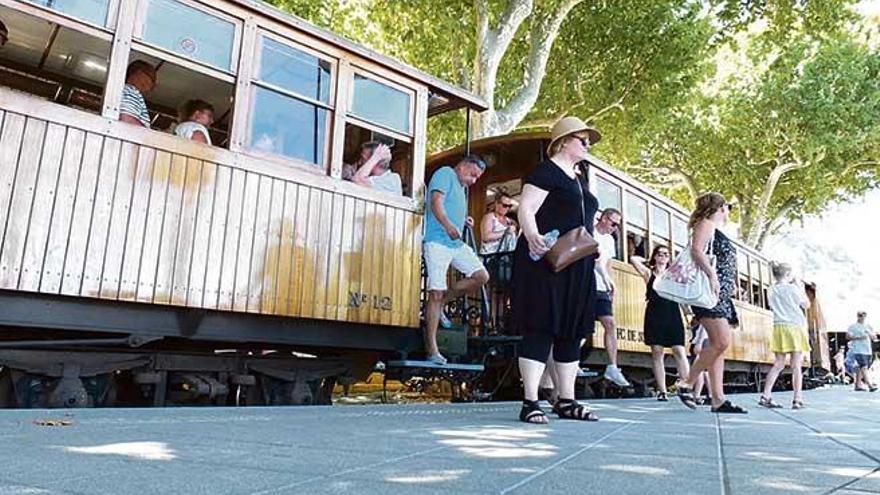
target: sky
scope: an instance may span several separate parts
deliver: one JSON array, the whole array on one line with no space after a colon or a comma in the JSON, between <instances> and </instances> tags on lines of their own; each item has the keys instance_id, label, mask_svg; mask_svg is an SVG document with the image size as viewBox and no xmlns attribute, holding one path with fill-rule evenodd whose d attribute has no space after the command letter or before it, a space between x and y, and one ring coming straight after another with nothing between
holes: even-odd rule
<instances>
[{"instance_id":1,"label":"sky","mask_svg":"<svg viewBox=\"0 0 880 495\"><path fill-rule=\"evenodd\" d=\"M829 330L844 331L848 325L855 321L855 312L863 309L868 312L868 321L876 328L880 328L880 219L880 190L874 190L864 197L851 203L838 204L829 208L820 216L806 219L803 223L790 226L787 232L769 241L763 253L772 259L791 262L805 281L817 282L820 302Z\"/></svg>"}]
</instances>

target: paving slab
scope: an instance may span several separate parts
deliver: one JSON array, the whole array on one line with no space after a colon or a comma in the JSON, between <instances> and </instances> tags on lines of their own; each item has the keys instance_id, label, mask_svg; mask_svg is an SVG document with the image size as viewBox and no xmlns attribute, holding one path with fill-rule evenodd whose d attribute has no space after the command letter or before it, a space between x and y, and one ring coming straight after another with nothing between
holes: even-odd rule
<instances>
[{"instance_id":1,"label":"paving slab","mask_svg":"<svg viewBox=\"0 0 880 495\"><path fill-rule=\"evenodd\" d=\"M0 411L0 495L49 494L151 495L156 494L348 494L603 493L750 494L755 493L880 494L880 396L835 387L807 392L808 409L799 411L758 409L755 395L736 395L732 400L751 409L745 416L715 416L706 407L691 412L676 401L662 403L649 399L592 401L602 419L598 424L559 420L552 416L550 426L527 425L517 422L518 404L506 403L259 408L199 408ZM70 422L68 426L45 426L44 420ZM777 395L779 403L790 404L790 393Z\"/></svg>"}]
</instances>

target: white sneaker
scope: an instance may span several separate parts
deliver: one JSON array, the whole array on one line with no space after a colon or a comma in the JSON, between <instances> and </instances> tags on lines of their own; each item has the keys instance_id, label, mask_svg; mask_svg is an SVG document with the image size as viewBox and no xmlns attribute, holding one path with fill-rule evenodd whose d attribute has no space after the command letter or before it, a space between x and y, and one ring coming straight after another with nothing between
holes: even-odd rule
<instances>
[{"instance_id":1,"label":"white sneaker","mask_svg":"<svg viewBox=\"0 0 880 495\"><path fill-rule=\"evenodd\" d=\"M427 360L435 364L440 365L446 365L448 361L443 355L438 352L439 353L435 353L428 356Z\"/></svg>"},{"instance_id":2,"label":"white sneaker","mask_svg":"<svg viewBox=\"0 0 880 495\"><path fill-rule=\"evenodd\" d=\"M454 326L453 325L452 321L446 316L445 311L441 311L439 317L439 323L442 328L446 329L450 329Z\"/></svg>"},{"instance_id":3,"label":"white sneaker","mask_svg":"<svg viewBox=\"0 0 880 495\"><path fill-rule=\"evenodd\" d=\"M616 366L612 365L607 365L604 375L604 378L612 382L621 387L629 387L630 383L626 379L620 369Z\"/></svg>"}]
</instances>

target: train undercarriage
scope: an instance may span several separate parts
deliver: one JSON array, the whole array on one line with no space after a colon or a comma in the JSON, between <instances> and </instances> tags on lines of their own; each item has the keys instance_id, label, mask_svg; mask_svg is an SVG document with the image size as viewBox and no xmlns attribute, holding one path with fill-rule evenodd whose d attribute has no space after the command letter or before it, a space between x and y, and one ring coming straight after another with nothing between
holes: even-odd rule
<instances>
[{"instance_id":1,"label":"train undercarriage","mask_svg":"<svg viewBox=\"0 0 880 495\"><path fill-rule=\"evenodd\" d=\"M368 376L378 359L395 355L395 351L420 346L420 337L413 329L344 324L284 318L60 297L4 291L0 295L0 304L4 307L0 337L0 407L35 408L120 407L224 405L297 405L330 404L334 385L352 383Z\"/></svg>"}]
</instances>

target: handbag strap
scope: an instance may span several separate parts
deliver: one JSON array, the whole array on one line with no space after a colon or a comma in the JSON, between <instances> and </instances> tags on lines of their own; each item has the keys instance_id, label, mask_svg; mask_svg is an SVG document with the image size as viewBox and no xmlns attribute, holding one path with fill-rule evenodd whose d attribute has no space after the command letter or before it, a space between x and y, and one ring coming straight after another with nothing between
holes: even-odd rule
<instances>
[{"instance_id":1,"label":"handbag strap","mask_svg":"<svg viewBox=\"0 0 880 495\"><path fill-rule=\"evenodd\" d=\"M580 199L580 206L582 213L582 225L587 228L585 209L584 205L585 199L583 192L583 185L581 181L576 175L578 188ZM578 165L584 177L584 180L588 180L587 177L587 171L581 161Z\"/></svg>"}]
</instances>

